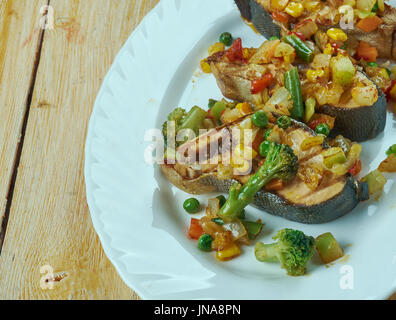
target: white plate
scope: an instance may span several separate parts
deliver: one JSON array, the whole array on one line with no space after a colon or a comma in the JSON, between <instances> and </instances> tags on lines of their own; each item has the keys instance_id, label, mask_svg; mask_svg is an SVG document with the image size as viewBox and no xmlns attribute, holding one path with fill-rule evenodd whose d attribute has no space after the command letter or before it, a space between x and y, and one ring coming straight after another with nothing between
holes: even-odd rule
<instances>
[{"instance_id":1,"label":"white plate","mask_svg":"<svg viewBox=\"0 0 396 320\"><path fill-rule=\"evenodd\" d=\"M396 188L393 177L389 178L382 201L372 201L360 204L355 210L343 218L323 225L305 225L291 222L248 207L248 217L262 218L266 225L261 240L270 241L275 231L286 227L299 229L314 236L331 231L345 248L347 258L328 267L312 262L307 276L295 278L286 276L277 264L258 263L254 257L253 247L244 247L240 258L224 263L217 262L213 255L200 252L196 247L196 242L188 239L186 233L191 217L182 210L182 203L189 196L171 186L162 176L157 166L144 163L144 152L150 143L144 140L146 129L160 127L169 111L178 106L189 108L195 105L205 106L209 98L221 98L212 75L197 75L199 60L205 56L208 46L216 41L221 32L230 31L235 37L242 37L244 46L257 46L264 40L243 23L232 0L162 0L133 33L117 57L104 82L96 101L87 136L85 172L88 202L94 226L101 240L104 250L126 283L144 299L382 299L390 295L396 288ZM364 174L376 167L384 157L386 149L396 141L396 122L390 112L384 135L364 144L363 161ZM207 195L198 198L204 203L209 199Z\"/></svg>"}]
</instances>

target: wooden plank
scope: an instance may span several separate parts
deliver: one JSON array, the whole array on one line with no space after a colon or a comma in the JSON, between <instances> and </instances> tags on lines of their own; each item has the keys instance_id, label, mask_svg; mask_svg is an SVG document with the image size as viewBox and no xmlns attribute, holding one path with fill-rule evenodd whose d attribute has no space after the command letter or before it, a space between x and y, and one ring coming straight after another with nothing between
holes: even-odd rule
<instances>
[{"instance_id":1,"label":"wooden plank","mask_svg":"<svg viewBox=\"0 0 396 320\"><path fill-rule=\"evenodd\" d=\"M13 172L17 149L28 99L28 95L33 73L40 36L40 8L45 4L47 4L47 0L33 0L29 1L21 0L4 0L0 2L0 181L0 249L1 251L2 225L2 221L4 217L7 197Z\"/></svg>"},{"instance_id":2,"label":"wooden plank","mask_svg":"<svg viewBox=\"0 0 396 320\"><path fill-rule=\"evenodd\" d=\"M158 0L50 0L55 13L55 29L46 31L43 45L42 54L27 127L24 145L13 198L8 226L0 263L0 299L129 299L138 297L121 280L104 254L97 236L93 230L86 200L83 172L85 140L88 122L96 95L103 79L119 49L144 15L156 4ZM48 266L46 272L53 268L56 280L53 289L41 289L40 282L46 274L39 274L42 266Z\"/></svg>"}]
</instances>

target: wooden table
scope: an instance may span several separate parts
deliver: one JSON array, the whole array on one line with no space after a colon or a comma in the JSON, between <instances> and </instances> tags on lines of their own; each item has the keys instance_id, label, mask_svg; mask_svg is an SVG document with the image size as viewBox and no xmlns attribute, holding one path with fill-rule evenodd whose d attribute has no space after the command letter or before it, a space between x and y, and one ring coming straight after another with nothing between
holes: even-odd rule
<instances>
[{"instance_id":1,"label":"wooden table","mask_svg":"<svg viewBox=\"0 0 396 320\"><path fill-rule=\"evenodd\" d=\"M130 34L143 18L156 4L159 0L0 0L0 7L0 187L0 299L138 299L137 295L124 284L105 255L92 225L86 200L83 169L85 140L88 123L95 99L104 77L118 52ZM53 267L55 282L51 291L44 281Z\"/></svg>"},{"instance_id":2,"label":"wooden table","mask_svg":"<svg viewBox=\"0 0 396 320\"><path fill-rule=\"evenodd\" d=\"M115 56L132 31L159 0L0 0L0 7L0 198L0 299L138 299L137 295L124 284L103 252L98 238L93 229L86 200L83 171L84 157L84 148L87 126L96 96L102 81ZM55 283L45 282L52 270Z\"/></svg>"}]
</instances>

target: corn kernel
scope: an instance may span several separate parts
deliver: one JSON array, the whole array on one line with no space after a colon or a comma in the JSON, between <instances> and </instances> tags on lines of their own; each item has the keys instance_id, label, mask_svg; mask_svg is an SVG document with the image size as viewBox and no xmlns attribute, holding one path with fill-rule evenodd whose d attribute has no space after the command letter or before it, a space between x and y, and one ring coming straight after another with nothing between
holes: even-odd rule
<instances>
[{"instance_id":1,"label":"corn kernel","mask_svg":"<svg viewBox=\"0 0 396 320\"><path fill-rule=\"evenodd\" d=\"M233 244L233 245L223 250L217 252L216 254L216 258L220 261L224 261L229 260L239 255L240 255L241 252L239 247L235 244Z\"/></svg>"},{"instance_id":2,"label":"corn kernel","mask_svg":"<svg viewBox=\"0 0 396 320\"><path fill-rule=\"evenodd\" d=\"M323 69L313 70L311 69L307 71L307 79L311 82L317 82L319 78L323 77L325 75L325 71Z\"/></svg>"},{"instance_id":3,"label":"corn kernel","mask_svg":"<svg viewBox=\"0 0 396 320\"><path fill-rule=\"evenodd\" d=\"M344 31L338 28L331 28L327 31L327 35L332 39L336 41L340 41L345 42L348 38Z\"/></svg>"},{"instance_id":4,"label":"corn kernel","mask_svg":"<svg viewBox=\"0 0 396 320\"><path fill-rule=\"evenodd\" d=\"M305 1L304 4L304 6L307 10L312 12L317 10L320 4L320 1Z\"/></svg>"},{"instance_id":5,"label":"corn kernel","mask_svg":"<svg viewBox=\"0 0 396 320\"><path fill-rule=\"evenodd\" d=\"M271 0L270 3L271 9L275 11L280 11L284 10L287 5L289 1L290 0Z\"/></svg>"},{"instance_id":6,"label":"corn kernel","mask_svg":"<svg viewBox=\"0 0 396 320\"><path fill-rule=\"evenodd\" d=\"M211 73L211 68L208 62L204 59L205 60L201 60L200 65L201 68L204 73Z\"/></svg>"},{"instance_id":7,"label":"corn kernel","mask_svg":"<svg viewBox=\"0 0 396 320\"><path fill-rule=\"evenodd\" d=\"M304 6L300 3L292 1L286 7L284 11L295 18L297 18L301 16L303 14L304 10Z\"/></svg>"},{"instance_id":8,"label":"corn kernel","mask_svg":"<svg viewBox=\"0 0 396 320\"><path fill-rule=\"evenodd\" d=\"M334 53L334 49L329 42L326 46L326 47L323 52L325 54L332 55Z\"/></svg>"},{"instance_id":9,"label":"corn kernel","mask_svg":"<svg viewBox=\"0 0 396 320\"><path fill-rule=\"evenodd\" d=\"M209 55L212 55L218 52L226 50L225 49L225 44L220 42L218 42L214 44L208 48L208 51Z\"/></svg>"},{"instance_id":10,"label":"corn kernel","mask_svg":"<svg viewBox=\"0 0 396 320\"><path fill-rule=\"evenodd\" d=\"M236 109L238 109L241 113L242 115L246 115L252 112L252 110L249 103L245 102L246 103L241 103L237 104Z\"/></svg>"}]
</instances>

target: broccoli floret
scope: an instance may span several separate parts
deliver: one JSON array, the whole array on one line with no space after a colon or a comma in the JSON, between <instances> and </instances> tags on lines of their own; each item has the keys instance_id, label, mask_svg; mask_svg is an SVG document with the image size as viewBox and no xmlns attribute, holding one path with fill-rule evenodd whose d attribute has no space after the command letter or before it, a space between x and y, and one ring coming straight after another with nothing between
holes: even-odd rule
<instances>
[{"instance_id":1,"label":"broccoli floret","mask_svg":"<svg viewBox=\"0 0 396 320\"><path fill-rule=\"evenodd\" d=\"M171 112L168 116L167 121L164 122L162 126L162 132L164 139L166 145L167 143L168 134L168 130L173 124L171 123L173 120L175 128L175 133L177 132L183 121L187 115L187 113L185 109L181 108L177 108Z\"/></svg>"},{"instance_id":2,"label":"broccoli floret","mask_svg":"<svg viewBox=\"0 0 396 320\"><path fill-rule=\"evenodd\" d=\"M273 237L274 240L278 240L278 242L271 244L265 244L261 242L258 242L255 247L255 255L257 259L262 262L280 262L282 268L286 270L288 275L295 276L300 276L305 274L308 261L312 258L314 247L314 238L306 235L301 231L289 229L283 229L278 232L276 236Z\"/></svg>"},{"instance_id":3,"label":"broccoli floret","mask_svg":"<svg viewBox=\"0 0 396 320\"><path fill-rule=\"evenodd\" d=\"M291 180L297 174L298 168L298 159L288 145L281 145L271 142L265 162L258 170L256 174L251 177L246 184L241 187L238 183L234 184L230 189L229 194L229 198L220 210L218 214L223 218L229 220L233 220L242 212L245 207L254 201L254 198L257 192L274 179L280 179L283 181Z\"/></svg>"},{"instance_id":4,"label":"broccoli floret","mask_svg":"<svg viewBox=\"0 0 396 320\"><path fill-rule=\"evenodd\" d=\"M168 115L168 120L163 124L162 128L162 132L166 146L168 142L168 135L170 129L171 131L171 137L174 133L174 137L172 137L174 139L179 131L183 129L191 129L197 135L199 130L202 126L203 121L207 115L206 111L196 106L187 113L184 108L177 108ZM180 141L178 144L176 141L176 146L180 145Z\"/></svg>"}]
</instances>

